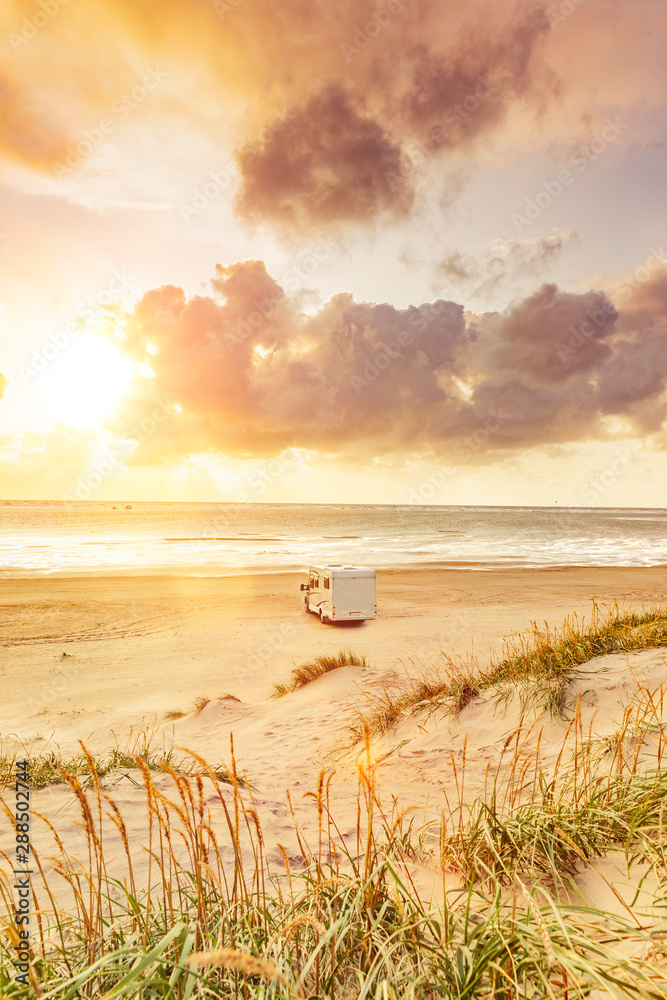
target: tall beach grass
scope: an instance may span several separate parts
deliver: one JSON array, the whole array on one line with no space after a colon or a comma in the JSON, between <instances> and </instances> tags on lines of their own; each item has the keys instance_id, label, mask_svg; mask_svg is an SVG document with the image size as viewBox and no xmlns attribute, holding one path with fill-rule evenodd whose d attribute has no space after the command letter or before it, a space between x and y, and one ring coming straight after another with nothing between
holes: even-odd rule
<instances>
[{"instance_id":1,"label":"tall beach grass","mask_svg":"<svg viewBox=\"0 0 667 1000\"><path fill-rule=\"evenodd\" d=\"M357 770L356 829L347 835L332 800L332 774L322 771L307 797L314 833L307 837L287 796L293 822L288 844L269 844L261 820L261 804L239 775L232 741L228 768L213 767L193 752L177 771L173 761L133 757L142 795L146 840L133 837L106 772L82 745L82 772L61 768L83 831L83 853L73 854L69 829L35 812L35 820L50 837L50 847L33 855L30 989L15 983L11 949L16 942L11 855L0 858L0 899L4 905L1 932L0 992L4 997L83 998L277 998L405 1000L549 998L567 1000L589 996L665 1000L667 991L667 806L665 690L640 688L611 735L598 741L583 724L580 703L575 703L555 765L548 767L534 724L523 723L506 739L501 765L488 772L485 793L470 802L466 789L466 755L450 761L457 796L443 799L438 821L419 826L409 809L381 801L371 727L363 725ZM535 678L535 662L542 663L549 677L567 675L591 649L630 648L621 644L662 634L660 620L636 619L618 612L613 628L556 635L520 660L495 665L496 675ZM578 874L610 851L623 858L643 897L610 913L572 897ZM417 868L434 872L435 898L418 889ZM13 800L7 788L1 801L9 823L14 822Z\"/></svg>"},{"instance_id":2,"label":"tall beach grass","mask_svg":"<svg viewBox=\"0 0 667 1000\"><path fill-rule=\"evenodd\" d=\"M593 601L590 622L580 621L576 615L566 619L562 626L554 627L545 622L541 628L533 621L530 633L506 640L500 655L492 654L487 664L482 664L476 655L454 658L441 650L442 664L424 669L400 686L387 688L383 697L373 699L355 730L356 738L361 741L365 726L374 734L381 734L416 710L443 709L458 714L480 693L494 689L499 697L518 693L526 707L535 703L560 716L567 712L567 688L581 666L594 658L611 653L667 646L667 605L636 611L621 610L616 604L610 609L601 608Z\"/></svg>"}]
</instances>

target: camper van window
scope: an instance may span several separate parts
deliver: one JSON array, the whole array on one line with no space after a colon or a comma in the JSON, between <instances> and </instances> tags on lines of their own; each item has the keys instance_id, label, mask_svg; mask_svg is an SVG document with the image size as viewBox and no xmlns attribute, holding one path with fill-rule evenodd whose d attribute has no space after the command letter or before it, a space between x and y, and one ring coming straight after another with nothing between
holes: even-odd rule
<instances>
[{"instance_id":1,"label":"camper van window","mask_svg":"<svg viewBox=\"0 0 667 1000\"><path fill-rule=\"evenodd\" d=\"M313 578L312 587L314 588L318 588L319 586L319 575L314 573Z\"/></svg>"},{"instance_id":2,"label":"camper van window","mask_svg":"<svg viewBox=\"0 0 667 1000\"><path fill-rule=\"evenodd\" d=\"M326 589L330 589L330 578L326 577L324 579L324 588Z\"/></svg>"}]
</instances>

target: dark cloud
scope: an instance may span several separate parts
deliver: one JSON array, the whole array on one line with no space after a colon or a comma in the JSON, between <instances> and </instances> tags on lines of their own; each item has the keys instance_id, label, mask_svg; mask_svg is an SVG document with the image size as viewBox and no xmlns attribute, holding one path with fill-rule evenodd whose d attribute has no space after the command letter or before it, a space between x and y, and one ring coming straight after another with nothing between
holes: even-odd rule
<instances>
[{"instance_id":1,"label":"dark cloud","mask_svg":"<svg viewBox=\"0 0 667 1000\"><path fill-rule=\"evenodd\" d=\"M484 435L484 448L475 449L476 460L503 450L610 437L607 417L618 416L638 433L656 433L664 418L663 396L667 374L667 320L655 313L651 329L640 330L601 292L566 293L550 283L503 313L484 313L466 321L463 305L443 300L402 309L386 304L358 303L348 293L335 296L315 314L306 314L277 284L259 260L217 267L213 296L186 297L171 285L148 293L137 306L125 344L135 359L149 363L155 378L137 379L134 398L122 419L136 422L160 401L181 410L144 441L134 457L139 463L204 451L241 455L271 454L291 445L359 459L387 453L402 456L419 453L454 459L461 456L461 443L476 433ZM656 291L647 287L636 295L634 305L647 300L662 309Z\"/></svg>"},{"instance_id":2,"label":"dark cloud","mask_svg":"<svg viewBox=\"0 0 667 1000\"><path fill-rule=\"evenodd\" d=\"M654 256L651 260L652 269L640 267L638 271L646 280L638 279L636 271L622 287L622 309L618 325L621 336L615 346L614 355L602 370L598 390L601 412L611 414L621 414L627 417L645 434L659 433L663 427L667 414L667 402L664 397L667 377L667 268L658 266L658 261Z\"/></svg>"},{"instance_id":3,"label":"dark cloud","mask_svg":"<svg viewBox=\"0 0 667 1000\"><path fill-rule=\"evenodd\" d=\"M429 175L422 162L432 156L460 180L472 170L479 151L487 164L494 158L491 142L504 125L503 163L513 140L519 157L527 145L556 148L587 120L595 121L599 111L655 106L662 54L658 44L627 45L628 28L647 40L656 12L633 5L603 23L594 9L582 8L575 18L557 17L549 0L471 0L465 5L452 0L345 0L333 4L320 0L198 0L193 4L164 0L155 19L155 0L97 0L93 11L64 7L43 32L37 23L47 17L28 0L7 0L0 13L8 56L0 76L0 153L74 185L79 164L92 158L111 127L114 146L147 174L154 146L191 130L220 151L235 143L242 181L238 204L243 217L268 221L283 232L343 222L401 218L412 208L416 187ZM146 69L163 64L166 79L138 104L125 96L140 90ZM148 135L145 145L137 140L139 120ZM137 126L119 128L131 111ZM618 70L621 49L624 73Z\"/></svg>"},{"instance_id":4,"label":"dark cloud","mask_svg":"<svg viewBox=\"0 0 667 1000\"><path fill-rule=\"evenodd\" d=\"M367 113L363 104L341 80L328 80L306 102L291 109L278 128L259 141L246 143L236 154L243 181L238 203L241 213L253 219L264 219L299 227L346 222L367 222L383 215L402 217L409 210L413 196L407 180L404 158L398 145L380 123ZM387 178L397 178L390 185Z\"/></svg>"},{"instance_id":5,"label":"dark cloud","mask_svg":"<svg viewBox=\"0 0 667 1000\"><path fill-rule=\"evenodd\" d=\"M661 328L655 328L645 332L641 338L621 341L617 346L613 356L602 370L597 396L601 412L607 414L620 414L631 417L642 433L652 433L661 429L667 412L663 395L667 373L667 322L663 321Z\"/></svg>"},{"instance_id":6,"label":"dark cloud","mask_svg":"<svg viewBox=\"0 0 667 1000\"><path fill-rule=\"evenodd\" d=\"M518 99L539 101L544 93L557 88L557 78L540 57L540 44L549 33L550 26L543 4L518 4L504 23L500 24L474 10L454 37L450 46L444 50L425 40L410 53L411 73L409 83L400 99L401 116L407 130L416 136L427 138L430 150L467 146L501 122L508 109Z\"/></svg>"},{"instance_id":7,"label":"dark cloud","mask_svg":"<svg viewBox=\"0 0 667 1000\"><path fill-rule=\"evenodd\" d=\"M503 314L485 316L473 327L480 331L475 354L477 363L489 379L502 379L515 373L537 385L546 386L566 382L574 376L584 375L599 367L613 353L608 342L615 330L618 313L605 294L592 291L577 294L561 292L555 284L544 284L542 288Z\"/></svg>"},{"instance_id":8,"label":"dark cloud","mask_svg":"<svg viewBox=\"0 0 667 1000\"><path fill-rule=\"evenodd\" d=\"M265 129L268 134L242 145L236 153L243 183L237 206L245 217L268 220L288 228L353 221L366 222L383 217L401 218L411 207L419 170L405 152L416 144L427 155L466 147L497 125L519 97L533 103L554 86L555 74L547 69L539 52L540 43L549 30L549 21L540 5L520 5L490 28L475 10L452 38L429 30L429 8L420 22L405 17L406 34L387 28L371 54L364 49L350 67L350 78L333 77L321 82L307 98L291 108L281 127ZM373 48L370 36L362 44Z\"/></svg>"}]
</instances>

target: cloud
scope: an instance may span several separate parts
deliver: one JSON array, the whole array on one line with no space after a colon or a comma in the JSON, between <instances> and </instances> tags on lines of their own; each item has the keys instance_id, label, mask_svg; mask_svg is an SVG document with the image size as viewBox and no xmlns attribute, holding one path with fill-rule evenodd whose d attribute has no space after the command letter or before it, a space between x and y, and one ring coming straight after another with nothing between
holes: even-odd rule
<instances>
[{"instance_id":1,"label":"cloud","mask_svg":"<svg viewBox=\"0 0 667 1000\"><path fill-rule=\"evenodd\" d=\"M89 459L93 449L89 430L79 430L57 423L49 433L31 432L0 436L0 460L8 467L19 463L21 467L49 469L56 471L65 466L72 467L83 466Z\"/></svg>"},{"instance_id":2,"label":"cloud","mask_svg":"<svg viewBox=\"0 0 667 1000\"><path fill-rule=\"evenodd\" d=\"M460 251L456 250L451 252L433 267L436 278L441 277L449 281L460 283L468 281L473 275L478 273L480 265L476 263L472 256L463 255Z\"/></svg>"},{"instance_id":3,"label":"cloud","mask_svg":"<svg viewBox=\"0 0 667 1000\"><path fill-rule=\"evenodd\" d=\"M15 160L29 166L45 169L65 151L67 132L58 126L50 114L47 102L41 108L31 99L30 86L27 82L21 82L5 69L0 76L0 152L5 159Z\"/></svg>"},{"instance_id":4,"label":"cloud","mask_svg":"<svg viewBox=\"0 0 667 1000\"><path fill-rule=\"evenodd\" d=\"M4 394L8 381L4 375L0 371L0 400Z\"/></svg>"},{"instance_id":5,"label":"cloud","mask_svg":"<svg viewBox=\"0 0 667 1000\"><path fill-rule=\"evenodd\" d=\"M281 229L328 224L334 216L344 221L401 218L413 206L414 189L427 172L413 154L416 148L437 161L464 151L468 170L478 157L494 159L492 143L505 128L504 156L521 155L527 145L553 149L614 111L665 103L655 83L661 69L661 49L648 33L656 13L636 4L615 13L614 23L601 23L598 10L582 8L556 23L551 3L501 0L491 8L480 0L462 6L453 0L393 1L343 0L335 6L311 0L217 0L184 7L173 0L161 4L158 25L153 0L99 0L93 13L53 0L49 17L28 0L8 0L0 14L0 29L9 43L0 81L2 100L0 147L5 156L47 174L52 181L54 163L77 162L78 150L93 147L91 159L99 158L102 145L112 145L128 176L154 175L147 167L155 144L174 134L186 135L193 152L228 155L235 146L243 177L238 203L243 216L267 221ZM131 96L150 67L160 64L167 74L148 102L136 101ZM112 138L97 142L102 120L113 124ZM86 180L73 166L63 190ZM624 73L618 73L618 49L622 50ZM288 110L282 131L274 124ZM624 44L627 32L638 44ZM646 142L655 136L647 125Z\"/></svg>"},{"instance_id":6,"label":"cloud","mask_svg":"<svg viewBox=\"0 0 667 1000\"><path fill-rule=\"evenodd\" d=\"M325 81L306 102L291 109L278 129L270 131L266 139L245 143L236 154L242 177L242 187L238 202L241 213L252 220L264 219L299 228L355 222L367 222L388 214L395 218L408 214L413 198L401 149L379 122L369 115L361 102L341 80Z\"/></svg>"},{"instance_id":7,"label":"cloud","mask_svg":"<svg viewBox=\"0 0 667 1000\"><path fill-rule=\"evenodd\" d=\"M569 293L550 283L502 313L487 313L467 318L462 304L444 300L399 309L387 304L356 302L350 294L337 294L315 314L303 314L296 299L285 294L259 260L218 267L211 295L189 298L171 285L146 294L129 322L126 346L134 359L149 364L155 377L136 380L132 407L121 418L136 420L160 399L179 409L137 450L136 462L152 462L196 452L215 451L237 456L274 454L291 445L361 461L387 453L404 458L420 454L454 461L462 456L469 436L486 432L484 449L475 449L475 458L489 460L503 451L610 437L608 417L619 417L635 433L656 433L664 417L667 322L656 313L651 331L641 329L601 291ZM645 302L665 310L657 291L642 287L636 292L634 305ZM662 288L663 274L652 281Z\"/></svg>"},{"instance_id":8,"label":"cloud","mask_svg":"<svg viewBox=\"0 0 667 1000\"><path fill-rule=\"evenodd\" d=\"M429 150L469 147L471 143L497 126L517 99L535 103L541 102L546 94L558 90L558 76L545 62L542 43L549 33L550 24L543 4L519 4L512 9L505 5L500 24L486 12L472 8L468 19L454 35L448 48L436 46L425 36L409 55L411 70L408 83L400 100L401 116L407 129L416 136L427 138Z\"/></svg>"},{"instance_id":9,"label":"cloud","mask_svg":"<svg viewBox=\"0 0 667 1000\"><path fill-rule=\"evenodd\" d=\"M89 429L78 430L57 423L48 433L29 432L0 435L0 474L4 498L55 499L68 494L81 482L89 477L99 483L100 477L97 470L106 466L110 471L116 468L109 463L109 448L95 440L95 436ZM81 499L87 499L93 492L89 490Z\"/></svg>"},{"instance_id":10,"label":"cloud","mask_svg":"<svg viewBox=\"0 0 667 1000\"><path fill-rule=\"evenodd\" d=\"M284 127L268 130L268 137L246 142L236 151L243 184L237 204L243 217L277 223L282 229L345 222L369 222L383 217L402 218L411 209L420 172L407 151L416 144L422 156L469 149L473 143L496 127L517 99L534 106L557 87L557 75L545 65L540 44L549 31L549 22L541 6L520 4L505 10L491 28L477 9L450 36L435 25L431 5L426 5L419 18L384 12L385 22L367 22L378 31L368 35L358 23L350 37L357 50L346 77L335 75L311 85L306 98L291 106ZM361 23L364 16L361 9L356 13Z\"/></svg>"},{"instance_id":11,"label":"cloud","mask_svg":"<svg viewBox=\"0 0 667 1000\"><path fill-rule=\"evenodd\" d=\"M650 260L652 270L640 266L639 273L648 273L644 280L637 280L636 273L622 286L619 336L612 360L602 369L598 389L601 411L608 414L620 414L631 420L643 434L657 434L662 432L667 416L667 402L663 397L667 379L667 267L657 265L660 258L664 263L664 255L653 254Z\"/></svg>"},{"instance_id":12,"label":"cloud","mask_svg":"<svg viewBox=\"0 0 667 1000\"><path fill-rule=\"evenodd\" d=\"M554 230L551 235L532 238L502 240L497 238L493 243L493 248L497 255L507 260L515 271L537 275L548 269L567 247L580 242L581 238L577 232Z\"/></svg>"},{"instance_id":13,"label":"cloud","mask_svg":"<svg viewBox=\"0 0 667 1000\"><path fill-rule=\"evenodd\" d=\"M507 281L519 279L525 275L542 276L566 249L580 242L581 238L578 233L555 230L550 235L531 238L495 239L489 248L477 255L464 254L457 250L451 252L433 267L433 289L440 289L444 283L459 287L470 286L470 295L487 298Z\"/></svg>"}]
</instances>

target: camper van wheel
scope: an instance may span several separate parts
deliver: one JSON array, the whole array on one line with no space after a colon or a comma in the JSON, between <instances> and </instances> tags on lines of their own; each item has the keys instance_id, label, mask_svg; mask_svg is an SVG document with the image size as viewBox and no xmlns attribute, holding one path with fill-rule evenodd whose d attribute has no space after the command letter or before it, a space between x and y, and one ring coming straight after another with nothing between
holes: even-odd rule
<instances>
[{"instance_id":1,"label":"camper van wheel","mask_svg":"<svg viewBox=\"0 0 667 1000\"><path fill-rule=\"evenodd\" d=\"M320 621L323 623L327 623L329 622L329 618L325 615L322 608L321 607L319 612L320 616Z\"/></svg>"},{"instance_id":2,"label":"camper van wheel","mask_svg":"<svg viewBox=\"0 0 667 1000\"><path fill-rule=\"evenodd\" d=\"M307 596L304 600L304 609L307 613L310 611L308 603L308 599Z\"/></svg>"}]
</instances>

